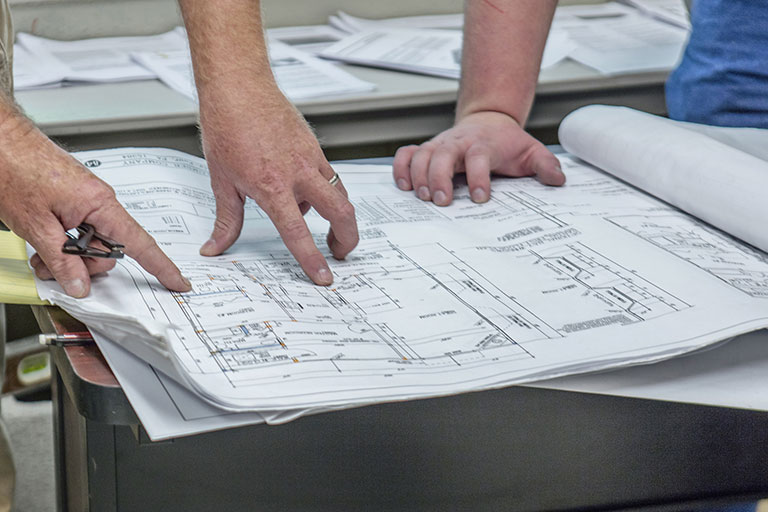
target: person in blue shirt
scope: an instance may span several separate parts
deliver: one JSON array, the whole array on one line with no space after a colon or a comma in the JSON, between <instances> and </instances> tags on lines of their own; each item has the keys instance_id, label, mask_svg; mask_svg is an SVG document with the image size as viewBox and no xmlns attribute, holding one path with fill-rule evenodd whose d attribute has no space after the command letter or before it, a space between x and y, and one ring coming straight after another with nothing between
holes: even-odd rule
<instances>
[{"instance_id":1,"label":"person in blue shirt","mask_svg":"<svg viewBox=\"0 0 768 512\"><path fill-rule=\"evenodd\" d=\"M698 0L693 3L691 10L692 33L681 63L668 80L666 91L669 116L673 119L719 126L768 128L768 0Z\"/></svg>"}]
</instances>

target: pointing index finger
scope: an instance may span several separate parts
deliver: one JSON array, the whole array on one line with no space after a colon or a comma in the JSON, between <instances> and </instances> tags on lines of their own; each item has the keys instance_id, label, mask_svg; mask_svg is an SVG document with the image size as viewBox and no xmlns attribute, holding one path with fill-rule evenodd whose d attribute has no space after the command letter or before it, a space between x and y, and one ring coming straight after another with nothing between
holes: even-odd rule
<instances>
[{"instance_id":1,"label":"pointing index finger","mask_svg":"<svg viewBox=\"0 0 768 512\"><path fill-rule=\"evenodd\" d=\"M316 284L326 286L333 282L333 278L327 262L317 247L297 203L292 195L282 194L276 197L272 197L270 201L261 205L277 229L285 245L300 265L308 277Z\"/></svg>"},{"instance_id":2,"label":"pointing index finger","mask_svg":"<svg viewBox=\"0 0 768 512\"><path fill-rule=\"evenodd\" d=\"M159 247L154 239L117 203L113 208L108 209L103 215L99 215L95 218L86 219L86 221L97 227L100 232L125 246L124 252L135 260L148 272L156 277L169 290L181 292L191 291L191 284L181 273L178 268Z\"/></svg>"}]
</instances>

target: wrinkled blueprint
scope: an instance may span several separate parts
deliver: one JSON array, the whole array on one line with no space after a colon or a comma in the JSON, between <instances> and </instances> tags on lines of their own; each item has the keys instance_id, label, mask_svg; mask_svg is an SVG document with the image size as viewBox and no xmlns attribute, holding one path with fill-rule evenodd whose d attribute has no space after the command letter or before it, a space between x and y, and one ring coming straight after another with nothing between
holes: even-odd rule
<instances>
[{"instance_id":1,"label":"wrinkled blueprint","mask_svg":"<svg viewBox=\"0 0 768 512\"><path fill-rule=\"evenodd\" d=\"M41 294L209 401L225 409L279 412L344 407L374 402L450 394L668 358L749 331L768 326L768 259L764 254L568 155L560 156L568 181L563 188L545 187L533 179L495 180L490 203L472 204L464 187L458 185L454 205L440 208L393 187L387 166L336 165L357 211L361 244L345 261L330 261L336 279L329 288L311 285L280 241L273 226L254 202L247 202L245 227L238 243L222 257L204 258L196 252L211 232L215 209L204 160L165 149L124 149L86 152L75 155L114 187L121 204L152 234L192 282L192 293L169 292L128 258L106 277L96 278L90 298L75 301L60 294L55 283L38 283ZM328 224L311 211L306 218L321 245Z\"/></svg>"}]
</instances>

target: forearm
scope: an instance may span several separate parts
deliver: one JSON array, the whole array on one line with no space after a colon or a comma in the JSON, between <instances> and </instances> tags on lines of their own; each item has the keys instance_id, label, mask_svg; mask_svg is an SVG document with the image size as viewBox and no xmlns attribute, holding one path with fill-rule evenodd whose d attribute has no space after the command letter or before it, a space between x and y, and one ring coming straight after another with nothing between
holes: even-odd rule
<instances>
[{"instance_id":1,"label":"forearm","mask_svg":"<svg viewBox=\"0 0 768 512\"><path fill-rule=\"evenodd\" d=\"M464 39L461 86L456 115L457 122L472 113L488 111L500 112L512 116L522 127L527 119L534 97L543 52L557 0L466 0Z\"/></svg>"},{"instance_id":2,"label":"forearm","mask_svg":"<svg viewBox=\"0 0 768 512\"><path fill-rule=\"evenodd\" d=\"M51 159L61 157L66 153L43 134L28 117L23 114L11 98L0 92L0 180L8 187L20 178L19 169L24 169L29 161L47 161L46 169L34 169L25 173L41 173L51 167ZM11 222L5 207L6 201L0 200L0 215L3 221ZM6 194L0 194L1 198Z\"/></svg>"},{"instance_id":3,"label":"forearm","mask_svg":"<svg viewBox=\"0 0 768 512\"><path fill-rule=\"evenodd\" d=\"M282 97L271 72L267 47L264 39L259 0L179 0L189 39L196 84L203 117L215 98L215 108L236 111L252 105L255 100L263 108L268 108L270 101L279 101Z\"/></svg>"},{"instance_id":4,"label":"forearm","mask_svg":"<svg viewBox=\"0 0 768 512\"><path fill-rule=\"evenodd\" d=\"M4 93L0 92L0 158L5 158L11 150L17 147L20 141L28 139L32 136L39 135L43 137L32 121L23 114L13 100Z\"/></svg>"}]
</instances>

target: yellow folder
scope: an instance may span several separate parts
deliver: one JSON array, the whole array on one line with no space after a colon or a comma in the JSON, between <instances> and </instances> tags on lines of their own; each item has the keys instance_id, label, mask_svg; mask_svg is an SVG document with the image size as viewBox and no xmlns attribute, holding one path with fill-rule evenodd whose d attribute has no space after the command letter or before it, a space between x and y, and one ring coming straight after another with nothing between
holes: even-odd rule
<instances>
[{"instance_id":1,"label":"yellow folder","mask_svg":"<svg viewBox=\"0 0 768 512\"><path fill-rule=\"evenodd\" d=\"M19 304L47 304L47 302L40 299L38 295L32 272L28 265L25 244L24 240L9 231L0 231L0 303Z\"/></svg>"}]
</instances>

